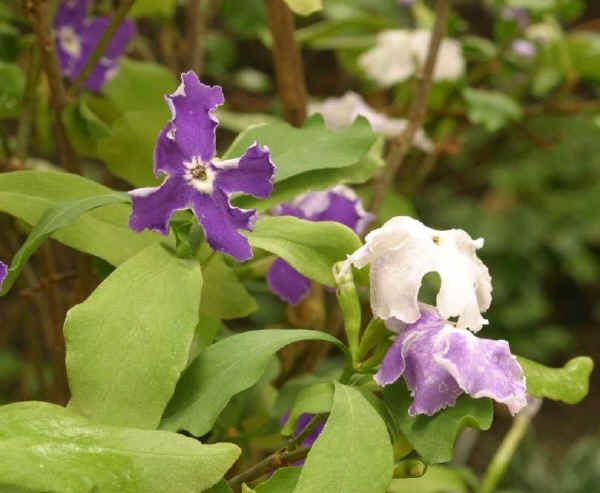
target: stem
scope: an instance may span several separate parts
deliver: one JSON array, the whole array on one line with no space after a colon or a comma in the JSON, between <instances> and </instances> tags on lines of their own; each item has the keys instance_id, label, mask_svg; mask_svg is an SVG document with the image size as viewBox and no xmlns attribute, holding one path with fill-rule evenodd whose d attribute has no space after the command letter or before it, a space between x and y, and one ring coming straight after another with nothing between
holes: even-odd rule
<instances>
[{"instance_id":1,"label":"stem","mask_svg":"<svg viewBox=\"0 0 600 493\"><path fill-rule=\"evenodd\" d=\"M259 478L274 469L291 464L306 457L311 447L303 447L292 452L281 450L277 451L246 471L234 477L228 481L229 486L232 488L239 485Z\"/></svg>"},{"instance_id":2,"label":"stem","mask_svg":"<svg viewBox=\"0 0 600 493\"><path fill-rule=\"evenodd\" d=\"M16 167L23 168L28 154L28 145L31 132L36 96L36 91L41 70L40 52L35 44L31 49L26 82L22 111L19 118L17 134L16 159Z\"/></svg>"},{"instance_id":3,"label":"stem","mask_svg":"<svg viewBox=\"0 0 600 493\"><path fill-rule=\"evenodd\" d=\"M189 0L188 9L189 20L188 29L188 34L191 48L190 52L191 64L191 68L200 78L203 68L203 64L206 45L207 26L215 10L214 5L214 0Z\"/></svg>"},{"instance_id":4,"label":"stem","mask_svg":"<svg viewBox=\"0 0 600 493\"><path fill-rule=\"evenodd\" d=\"M371 348L381 341L387 339L391 333L385 327L383 320L376 318L372 318L364 332L361 339L357 356L357 360L360 361L366 356Z\"/></svg>"},{"instance_id":5,"label":"stem","mask_svg":"<svg viewBox=\"0 0 600 493\"><path fill-rule=\"evenodd\" d=\"M299 445L303 442L305 438L309 436L320 424L324 422L327 417L327 414L318 414L311 419L311 420L297 436L290 440L288 447L288 451L293 451L297 449Z\"/></svg>"},{"instance_id":6,"label":"stem","mask_svg":"<svg viewBox=\"0 0 600 493\"><path fill-rule=\"evenodd\" d=\"M272 50L280 99L282 103L284 116L287 121L297 127L301 126L306 117L306 89L302 61L300 51L295 39L295 31L293 14L282 0L265 0L268 16L269 26L273 39Z\"/></svg>"},{"instance_id":7,"label":"stem","mask_svg":"<svg viewBox=\"0 0 600 493\"><path fill-rule=\"evenodd\" d=\"M480 493L492 493L502 478L512 458L532 419L538 411L542 401L538 399L529 405L520 413L514 418L512 426L489 464L481 484Z\"/></svg>"},{"instance_id":8,"label":"stem","mask_svg":"<svg viewBox=\"0 0 600 493\"><path fill-rule=\"evenodd\" d=\"M124 0L116 11L109 24L81 71L72 85L69 92L69 97L73 99L77 98L95 67L104 54L117 30L123 21L125 17L135 2L135 0Z\"/></svg>"},{"instance_id":9,"label":"stem","mask_svg":"<svg viewBox=\"0 0 600 493\"><path fill-rule=\"evenodd\" d=\"M42 58L50 89L52 104L55 118L54 122L60 161L62 166L70 172L78 172L74 159L74 152L68 139L62 118L62 114L68 102L56 51L51 28L51 23L47 0L23 0L26 15L32 23L33 29L42 53Z\"/></svg>"},{"instance_id":10,"label":"stem","mask_svg":"<svg viewBox=\"0 0 600 493\"><path fill-rule=\"evenodd\" d=\"M449 0L438 0L436 10L436 18L432 36L429 43L428 52L421 81L411 108L409 124L402 135L392 141L390 150L387 157L387 166L374 182L373 186L374 190L373 198L368 209L376 213L381 206L386 193L390 185L394 182L394 178L412 144L416 133L423 126L430 92L433 80L433 74L436 63L440 45L446 33L449 7Z\"/></svg>"}]
</instances>

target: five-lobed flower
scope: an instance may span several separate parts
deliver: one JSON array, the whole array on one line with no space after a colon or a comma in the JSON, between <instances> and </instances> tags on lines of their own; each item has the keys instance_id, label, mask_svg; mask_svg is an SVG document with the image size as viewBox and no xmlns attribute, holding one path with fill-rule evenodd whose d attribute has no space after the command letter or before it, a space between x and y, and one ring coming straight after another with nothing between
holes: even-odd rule
<instances>
[{"instance_id":1,"label":"five-lobed flower","mask_svg":"<svg viewBox=\"0 0 600 493\"><path fill-rule=\"evenodd\" d=\"M216 251L228 254L240 261L249 259L253 254L248 241L238 230L251 230L256 216L256 210L244 210L231 206L229 198L232 194L238 192L265 198L271 194L273 187L272 181L275 170L268 148L262 148L254 142L239 159L220 160L215 157L216 148L215 133L218 121L212 113L215 108L225 102L221 88L202 84L194 72L188 72L181 75L181 83L174 93L165 97L173 118L159 134L154 153L154 172L157 179L162 172L167 176L161 186L138 189L129 192L133 203L133 210L129 223L131 228L137 231L147 228L167 235L169 227L169 220L175 211L191 208L205 232L207 242Z\"/></svg>"},{"instance_id":2,"label":"five-lobed flower","mask_svg":"<svg viewBox=\"0 0 600 493\"><path fill-rule=\"evenodd\" d=\"M63 74L70 79L74 80L79 74L111 21L108 17L87 18L89 7L89 0L63 0L59 3L54 19L54 33L59 64ZM129 20L124 20L115 33L104 54L97 64L85 83L87 89L97 91L116 74L118 67L118 59L124 52L129 42L135 33L135 24Z\"/></svg>"}]
</instances>

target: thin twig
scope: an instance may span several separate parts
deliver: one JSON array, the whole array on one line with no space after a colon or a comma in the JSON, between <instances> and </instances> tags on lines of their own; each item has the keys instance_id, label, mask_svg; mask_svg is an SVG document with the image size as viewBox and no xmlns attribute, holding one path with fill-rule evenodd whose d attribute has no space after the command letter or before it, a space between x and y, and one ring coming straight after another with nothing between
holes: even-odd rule
<instances>
[{"instance_id":1,"label":"thin twig","mask_svg":"<svg viewBox=\"0 0 600 493\"><path fill-rule=\"evenodd\" d=\"M311 419L311 420L298 435L291 439L287 447L290 452L296 450L302 443L318 426L326 420L327 416L326 414L318 414Z\"/></svg>"},{"instance_id":2,"label":"thin twig","mask_svg":"<svg viewBox=\"0 0 600 493\"><path fill-rule=\"evenodd\" d=\"M265 0L267 8L269 26L272 36L272 50L280 99L282 104L285 120L295 126L301 126L306 117L306 90L304 73L300 51L295 39L295 30L293 14L282 0Z\"/></svg>"},{"instance_id":3,"label":"thin twig","mask_svg":"<svg viewBox=\"0 0 600 493\"><path fill-rule=\"evenodd\" d=\"M107 28L98 42L84 66L69 90L69 95L70 99L74 99L78 97L85 83L104 54L110 43L114 35L136 0L124 0L114 14Z\"/></svg>"},{"instance_id":4,"label":"thin twig","mask_svg":"<svg viewBox=\"0 0 600 493\"><path fill-rule=\"evenodd\" d=\"M51 93L51 101L54 112L54 122L56 137L61 165L70 172L77 172L77 167L74 158L74 151L68 139L62 118L62 114L68 102L56 51L51 25L50 14L47 0L23 0L24 9L27 16L32 24L34 32L41 50L43 63Z\"/></svg>"},{"instance_id":5,"label":"thin twig","mask_svg":"<svg viewBox=\"0 0 600 493\"><path fill-rule=\"evenodd\" d=\"M387 158L387 166L374 181L373 186L374 192L369 208L372 212L376 212L381 206L388 188L394 181L394 177L401 166L418 130L423 126L430 92L433 80L433 75L441 43L446 34L449 5L449 0L438 0L436 10L436 19L428 50L427 56L418 90L411 108L410 121L404 133L392 142Z\"/></svg>"},{"instance_id":6,"label":"thin twig","mask_svg":"<svg viewBox=\"0 0 600 493\"><path fill-rule=\"evenodd\" d=\"M272 454L246 471L234 477L228 481L229 486L232 488L239 485L259 478L277 468L292 464L306 457L311 447L304 447L291 452L284 449L278 451Z\"/></svg>"},{"instance_id":7,"label":"thin twig","mask_svg":"<svg viewBox=\"0 0 600 493\"><path fill-rule=\"evenodd\" d=\"M200 78L202 73L206 45L207 27L215 10L214 5L214 0L189 0L188 11L189 20L188 27L188 38L190 45L190 67Z\"/></svg>"}]
</instances>

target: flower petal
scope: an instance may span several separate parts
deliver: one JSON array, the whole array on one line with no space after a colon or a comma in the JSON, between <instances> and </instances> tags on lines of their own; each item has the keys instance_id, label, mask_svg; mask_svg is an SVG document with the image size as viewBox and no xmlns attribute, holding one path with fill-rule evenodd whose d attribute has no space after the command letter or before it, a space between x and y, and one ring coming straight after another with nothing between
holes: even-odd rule
<instances>
[{"instance_id":1,"label":"flower petal","mask_svg":"<svg viewBox=\"0 0 600 493\"><path fill-rule=\"evenodd\" d=\"M141 231L146 228L167 235L169 227L169 219L175 211L188 208L192 194L193 188L188 185L182 177L178 176L174 176L166 179L161 186L138 189L128 192L132 199L133 210L129 222L129 227L136 231Z\"/></svg>"},{"instance_id":2,"label":"flower petal","mask_svg":"<svg viewBox=\"0 0 600 493\"><path fill-rule=\"evenodd\" d=\"M356 194L353 190L343 185L340 185L333 188L328 191L328 197L329 201L327 209L320 214L310 219L317 221L334 221L342 223L360 235L367 226L375 217L375 216L364 209L361 199Z\"/></svg>"},{"instance_id":3,"label":"flower petal","mask_svg":"<svg viewBox=\"0 0 600 493\"><path fill-rule=\"evenodd\" d=\"M160 133L155 144L153 160L154 160L154 175L158 178L163 173L170 175L181 173L185 171L184 162L186 158L177 144L174 139L173 123L169 122Z\"/></svg>"},{"instance_id":4,"label":"flower petal","mask_svg":"<svg viewBox=\"0 0 600 493\"><path fill-rule=\"evenodd\" d=\"M64 26L80 26L86 18L89 8L89 0L61 0L56 9L54 20L54 27L56 28Z\"/></svg>"},{"instance_id":5,"label":"flower petal","mask_svg":"<svg viewBox=\"0 0 600 493\"><path fill-rule=\"evenodd\" d=\"M8 272L8 266L1 261L0 262L0 289L2 289L2 285L7 276Z\"/></svg>"},{"instance_id":6,"label":"flower petal","mask_svg":"<svg viewBox=\"0 0 600 493\"><path fill-rule=\"evenodd\" d=\"M403 352L404 346L404 338L398 336L397 338L387 352L378 371L374 376L374 379L379 385L384 386L394 382L405 372L406 362Z\"/></svg>"},{"instance_id":7,"label":"flower petal","mask_svg":"<svg viewBox=\"0 0 600 493\"><path fill-rule=\"evenodd\" d=\"M285 261L279 258L274 261L269 270L267 276L267 280L270 290L276 294L285 301L291 304L297 304L310 292L310 280L299 273Z\"/></svg>"},{"instance_id":8,"label":"flower petal","mask_svg":"<svg viewBox=\"0 0 600 493\"><path fill-rule=\"evenodd\" d=\"M193 71L181 74L181 83L175 92L165 97L172 113L172 120L175 125L175 139L184 154L190 158L199 157L205 162L211 161L215 153L215 132L218 122L211 112L218 106L224 103L224 99L221 87L217 86L209 86L201 83Z\"/></svg>"},{"instance_id":9,"label":"flower petal","mask_svg":"<svg viewBox=\"0 0 600 493\"><path fill-rule=\"evenodd\" d=\"M447 325L439 335L445 339L445 350L434 355L435 359L455 380L463 391L475 398L488 397L507 405L513 415L526 406L527 402L526 384L522 369L516 359L511 353L508 343L502 340L495 340L480 338L465 330L458 329Z\"/></svg>"},{"instance_id":10,"label":"flower petal","mask_svg":"<svg viewBox=\"0 0 600 493\"><path fill-rule=\"evenodd\" d=\"M230 205L227 195L216 187L212 194L194 193L192 199L192 207L199 222L203 226L208 243L214 250L230 255L240 261L245 261L252 257L252 250L246 237L239 233L238 229L251 230L254 222L256 210L243 210Z\"/></svg>"},{"instance_id":11,"label":"flower petal","mask_svg":"<svg viewBox=\"0 0 600 493\"><path fill-rule=\"evenodd\" d=\"M256 142L248 148L243 156L239 160L223 161L213 161L213 165L219 170L216 180L216 186L228 193L240 192L250 194L256 197L265 198L269 196L273 190L273 185L272 181L275 171L275 167L270 158L270 152L267 147L261 148Z\"/></svg>"}]
</instances>

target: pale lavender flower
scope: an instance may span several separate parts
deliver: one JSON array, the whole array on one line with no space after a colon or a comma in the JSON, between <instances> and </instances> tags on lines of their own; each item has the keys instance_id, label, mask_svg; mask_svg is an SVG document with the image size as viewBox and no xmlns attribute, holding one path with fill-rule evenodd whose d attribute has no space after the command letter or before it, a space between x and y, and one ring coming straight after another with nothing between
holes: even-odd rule
<instances>
[{"instance_id":1,"label":"pale lavender flower","mask_svg":"<svg viewBox=\"0 0 600 493\"><path fill-rule=\"evenodd\" d=\"M398 5L405 7L409 7L413 5L414 4L416 0L397 0Z\"/></svg>"},{"instance_id":2,"label":"pale lavender flower","mask_svg":"<svg viewBox=\"0 0 600 493\"><path fill-rule=\"evenodd\" d=\"M312 221L334 221L342 223L359 234L363 232L370 221L374 219L373 215L365 211L362 202L353 190L343 185L339 185L328 190L303 194L292 201L275 207L271 212L275 215L286 215ZM271 291L290 304L296 304L310 292L310 280L298 272L282 259L277 259L272 265L267 275L267 281Z\"/></svg>"},{"instance_id":3,"label":"pale lavender flower","mask_svg":"<svg viewBox=\"0 0 600 493\"><path fill-rule=\"evenodd\" d=\"M532 57L536 55L537 51L536 45L531 41L524 39L516 39L512 44L512 51L517 54L526 57Z\"/></svg>"},{"instance_id":4,"label":"pale lavender flower","mask_svg":"<svg viewBox=\"0 0 600 493\"><path fill-rule=\"evenodd\" d=\"M435 308L421 304L420 318L416 322L407 325L393 318L386 321L386 326L398 334L384 358L380 368L374 378L378 384L384 386L392 383L403 376L414 398L409 410L410 415L424 414L431 415L442 409L453 405L463 392L475 398L488 397L507 405L513 415L526 406L527 402L526 384L522 369L505 341L479 338L467 330L458 329L442 317Z\"/></svg>"},{"instance_id":5,"label":"pale lavender flower","mask_svg":"<svg viewBox=\"0 0 600 493\"><path fill-rule=\"evenodd\" d=\"M527 26L530 22L530 18L527 9L520 7L505 7L502 11L501 15L503 19L516 21L520 26L522 28Z\"/></svg>"},{"instance_id":6,"label":"pale lavender flower","mask_svg":"<svg viewBox=\"0 0 600 493\"><path fill-rule=\"evenodd\" d=\"M231 206L228 196L237 192L250 194L263 199L269 196L273 188L272 180L275 171L268 148L262 148L256 143L250 146L242 157L223 161L216 158L215 132L218 121L211 112L225 101L221 87L202 84L195 73L190 71L181 75L181 83L175 93L165 96L173 118L159 134L154 153L154 173L157 178L163 172L167 177L160 187L137 189L129 192L133 203L133 210L129 223L132 230L141 231L146 228L167 235L170 218L175 211L191 208L205 232L207 241L214 250L228 254L240 261L249 259L253 254L248 241L238 230L251 230L256 216L256 210L244 210Z\"/></svg>"},{"instance_id":7,"label":"pale lavender flower","mask_svg":"<svg viewBox=\"0 0 600 493\"><path fill-rule=\"evenodd\" d=\"M430 272L438 272L441 279L441 286L435 303L443 318L458 317L457 327L477 331L487 322L480 314L490 307L492 286L488 269L477 256L476 250L483 246L483 239L473 240L464 230L454 229L441 231L429 228L413 218L402 216L393 218L366 236L364 245L346 259L337 275L341 278L353 264L360 269L371 263L371 304L374 315L382 319L395 318L407 323L415 323L419 317L418 295L424 275Z\"/></svg>"},{"instance_id":8,"label":"pale lavender flower","mask_svg":"<svg viewBox=\"0 0 600 493\"><path fill-rule=\"evenodd\" d=\"M0 262L0 291L2 288L3 283L7 276L8 272L8 266L1 261Z\"/></svg>"},{"instance_id":9,"label":"pale lavender flower","mask_svg":"<svg viewBox=\"0 0 600 493\"><path fill-rule=\"evenodd\" d=\"M78 76L110 22L109 18L104 17L87 19L89 0L62 0L58 6L54 20L54 33L57 53L61 70L65 76L72 80ZM118 28L103 56L99 61L84 85L88 89L96 91L116 74L118 67L118 59L124 52L127 45L135 33L135 23L126 19Z\"/></svg>"}]
</instances>

